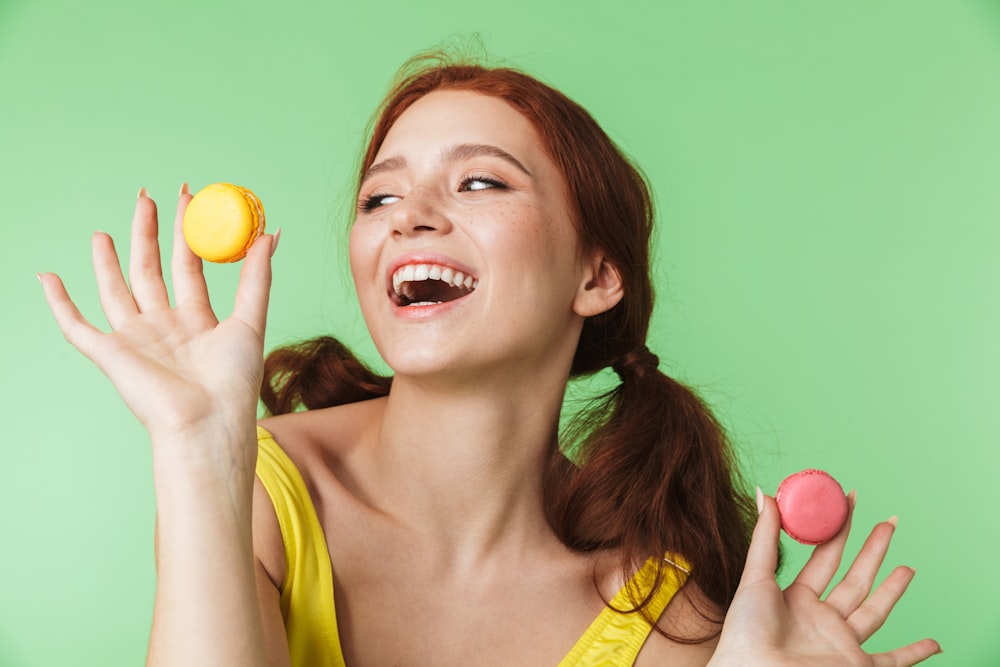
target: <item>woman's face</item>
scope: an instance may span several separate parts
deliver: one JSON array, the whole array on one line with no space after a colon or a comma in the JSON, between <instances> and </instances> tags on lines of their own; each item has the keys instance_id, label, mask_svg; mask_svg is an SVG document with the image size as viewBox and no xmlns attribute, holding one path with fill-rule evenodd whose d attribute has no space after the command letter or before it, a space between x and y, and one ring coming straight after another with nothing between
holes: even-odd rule
<instances>
[{"instance_id":1,"label":"woman's face","mask_svg":"<svg viewBox=\"0 0 1000 667\"><path fill-rule=\"evenodd\" d=\"M361 185L357 217L351 233L350 252L352 271L364 316L380 354L398 375L454 373L477 377L490 368L511 374L522 368L534 373L557 358L569 366L583 320L578 307L581 290L588 280L589 261L581 251L566 202L566 186L559 171L545 153L533 125L503 100L465 91L435 91L418 100L393 124Z\"/></svg>"}]
</instances>

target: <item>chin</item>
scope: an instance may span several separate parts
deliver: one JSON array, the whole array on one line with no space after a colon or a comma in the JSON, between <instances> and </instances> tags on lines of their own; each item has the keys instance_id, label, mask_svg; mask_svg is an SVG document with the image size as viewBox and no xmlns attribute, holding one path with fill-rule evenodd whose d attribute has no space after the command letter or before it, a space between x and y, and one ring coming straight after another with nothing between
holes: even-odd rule
<instances>
[{"instance_id":1,"label":"chin","mask_svg":"<svg viewBox=\"0 0 1000 667\"><path fill-rule=\"evenodd\" d=\"M438 381L482 384L484 379L498 368L508 365L486 359L482 349L472 352L455 348L447 348L443 351L440 346L421 345L417 346L400 346L393 350L387 350L382 356L397 378L409 378L422 382Z\"/></svg>"},{"instance_id":2,"label":"chin","mask_svg":"<svg viewBox=\"0 0 1000 667\"><path fill-rule=\"evenodd\" d=\"M383 359L396 375L403 376L425 376L455 372L456 368L461 366L453 353L443 352L440 346L432 346L428 344L397 344L387 347L377 346Z\"/></svg>"}]
</instances>

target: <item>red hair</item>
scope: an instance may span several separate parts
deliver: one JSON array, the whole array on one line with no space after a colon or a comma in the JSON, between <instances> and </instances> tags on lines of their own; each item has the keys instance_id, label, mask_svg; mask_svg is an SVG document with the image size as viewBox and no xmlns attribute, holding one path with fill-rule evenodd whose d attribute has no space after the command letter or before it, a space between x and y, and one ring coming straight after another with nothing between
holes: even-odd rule
<instances>
[{"instance_id":1,"label":"red hair","mask_svg":"<svg viewBox=\"0 0 1000 667\"><path fill-rule=\"evenodd\" d=\"M416 100L437 89L470 91L504 100L533 124L546 151L566 180L570 211L584 250L599 249L621 275L625 296L611 311L586 319L571 368L574 377L613 367L623 379L620 385L594 401L570 422L562 447L553 442L545 479L545 510L552 529L567 546L577 551L617 550L625 577L653 555L665 569L664 554L677 553L691 564L690 578L717 607L727 609L738 585L756 515L750 496L741 490L733 456L722 428L696 394L658 370L658 360L644 347L654 301L649 260L653 210L649 189L642 175L583 108L558 91L517 70L442 62L439 56L414 58L402 71L377 112L358 172L358 187L394 123ZM265 386L277 388L285 403L264 397L265 407L286 412L292 404L314 407L339 403L333 381L326 389L306 388L287 372L289 360L268 357ZM337 379L372 388L365 398L387 394L389 381L364 370ZM297 365L303 369L321 363L319 356L307 353ZM649 598L636 600L634 611L645 613Z\"/></svg>"}]
</instances>

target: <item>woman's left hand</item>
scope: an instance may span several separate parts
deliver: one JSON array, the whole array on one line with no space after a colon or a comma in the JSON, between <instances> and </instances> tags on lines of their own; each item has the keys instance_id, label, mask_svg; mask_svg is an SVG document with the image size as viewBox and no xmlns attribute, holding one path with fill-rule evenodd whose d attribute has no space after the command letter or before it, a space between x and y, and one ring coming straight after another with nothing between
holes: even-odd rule
<instances>
[{"instance_id":1,"label":"woman's left hand","mask_svg":"<svg viewBox=\"0 0 1000 667\"><path fill-rule=\"evenodd\" d=\"M886 555L896 524L895 518L876 525L842 580L823 598L824 593L839 568L851 523L851 517L833 540L815 548L809 560L792 583L784 591L778 586L774 573L778 555L780 518L776 503L772 498L763 495L761 513L755 529L741 582L727 615L716 651L709 665L715 667L732 665L753 666L910 667L940 652L938 642L926 639L883 653L869 654L861 647L882 625L914 576L914 570L903 566L895 568L887 578L873 590L874 581ZM853 515L854 496L848 497Z\"/></svg>"}]
</instances>

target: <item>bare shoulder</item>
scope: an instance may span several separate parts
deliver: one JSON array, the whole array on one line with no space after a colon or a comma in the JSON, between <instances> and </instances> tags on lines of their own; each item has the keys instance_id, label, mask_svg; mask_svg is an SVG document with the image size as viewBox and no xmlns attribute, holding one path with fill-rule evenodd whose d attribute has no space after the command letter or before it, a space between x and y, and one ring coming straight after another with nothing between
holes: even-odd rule
<instances>
[{"instance_id":1,"label":"bare shoulder","mask_svg":"<svg viewBox=\"0 0 1000 667\"><path fill-rule=\"evenodd\" d=\"M716 647L718 633L721 629L722 612L716 604L709 600L695 583L688 581L674 597L659 619L658 628L671 636L693 640L703 638L708 638L696 643L675 641L657 632L651 633L635 663L636 667L661 667L666 664L675 667L702 667L708 663Z\"/></svg>"},{"instance_id":2,"label":"bare shoulder","mask_svg":"<svg viewBox=\"0 0 1000 667\"><path fill-rule=\"evenodd\" d=\"M330 457L346 456L376 427L384 405L384 399L373 399L329 408L284 414L263 419L259 423L275 440L308 480L310 470L316 465L328 465Z\"/></svg>"},{"instance_id":3,"label":"bare shoulder","mask_svg":"<svg viewBox=\"0 0 1000 667\"><path fill-rule=\"evenodd\" d=\"M381 409L380 401L367 401L325 409L280 415L260 420L259 424L270 434L292 461L312 492L316 476L324 477L322 471L330 467L331 460L348 453L350 449L363 439L364 432L375 424ZM286 566L283 539L274 506L260 478L255 479L253 498L253 544L257 560L275 587L280 590L283 586Z\"/></svg>"}]
</instances>

